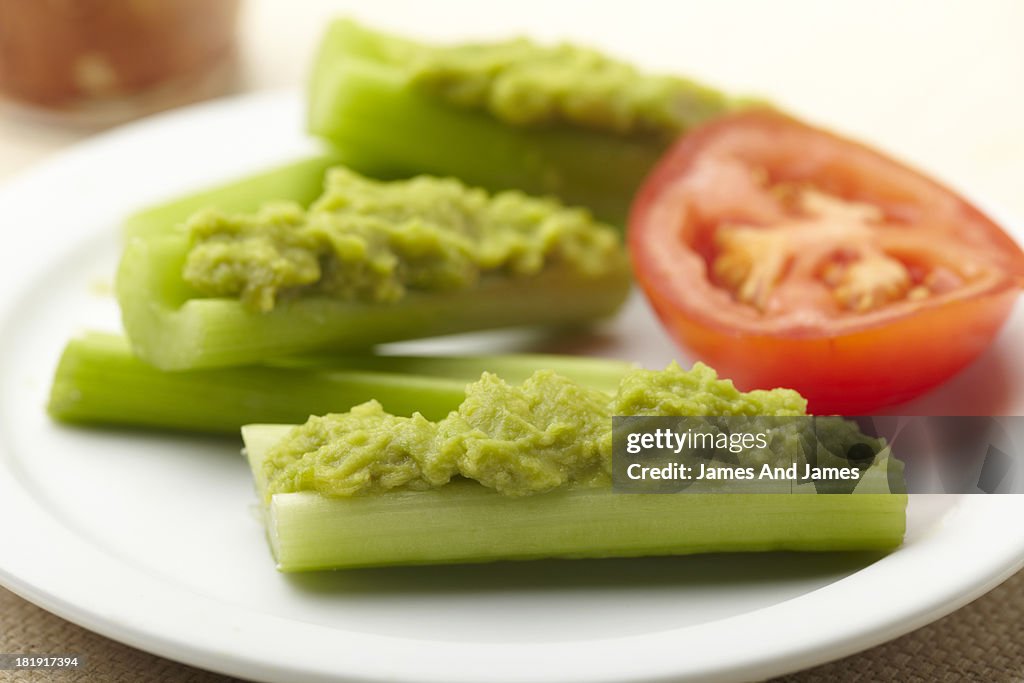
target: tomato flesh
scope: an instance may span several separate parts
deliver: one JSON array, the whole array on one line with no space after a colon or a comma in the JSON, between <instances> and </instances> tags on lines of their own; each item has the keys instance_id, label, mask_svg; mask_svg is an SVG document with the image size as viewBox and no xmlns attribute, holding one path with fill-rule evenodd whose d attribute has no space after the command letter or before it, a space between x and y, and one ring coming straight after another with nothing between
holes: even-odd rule
<instances>
[{"instance_id":1,"label":"tomato flesh","mask_svg":"<svg viewBox=\"0 0 1024 683\"><path fill-rule=\"evenodd\" d=\"M720 119L684 137L655 168L639 193L630 218L629 241L638 281L671 335L745 389L789 386L805 394L813 412L857 414L907 400L944 381L985 350L1009 315L1024 279L1024 253L994 222L950 190L880 153L774 112L758 110Z\"/></svg>"}]
</instances>

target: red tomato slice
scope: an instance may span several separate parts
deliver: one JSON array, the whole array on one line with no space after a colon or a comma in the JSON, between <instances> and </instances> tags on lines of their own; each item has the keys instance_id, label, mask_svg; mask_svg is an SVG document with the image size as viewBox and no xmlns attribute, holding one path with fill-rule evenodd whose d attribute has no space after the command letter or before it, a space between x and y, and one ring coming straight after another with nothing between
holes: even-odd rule
<instances>
[{"instance_id":1,"label":"red tomato slice","mask_svg":"<svg viewBox=\"0 0 1024 683\"><path fill-rule=\"evenodd\" d=\"M670 150L641 187L630 216L629 239L637 279L671 335L742 388L793 387L807 397L812 412L858 414L911 398L949 378L986 348L1005 321L1024 282L1024 253L994 222L952 191L876 151L772 111L753 111L719 119L687 135Z\"/></svg>"}]
</instances>

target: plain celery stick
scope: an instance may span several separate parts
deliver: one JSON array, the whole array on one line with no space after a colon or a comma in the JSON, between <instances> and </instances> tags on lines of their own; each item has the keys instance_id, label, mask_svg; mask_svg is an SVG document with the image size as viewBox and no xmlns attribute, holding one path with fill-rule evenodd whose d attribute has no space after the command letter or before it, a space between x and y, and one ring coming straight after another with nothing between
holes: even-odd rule
<instances>
[{"instance_id":1,"label":"plain celery stick","mask_svg":"<svg viewBox=\"0 0 1024 683\"><path fill-rule=\"evenodd\" d=\"M468 381L478 380L482 371L491 372L512 383L521 383L539 369L550 370L586 386L612 393L616 391L623 376L637 365L629 362L601 358L551 354L523 354L448 356L351 355L306 357L297 362L325 366L342 367L347 369L464 379Z\"/></svg>"},{"instance_id":2,"label":"plain celery stick","mask_svg":"<svg viewBox=\"0 0 1024 683\"><path fill-rule=\"evenodd\" d=\"M580 488L522 497L504 496L471 481L460 481L432 490L333 498L310 492L275 494L265 509L268 538L279 569L284 572L375 566L477 562L550 558L584 558L687 554L710 552L889 550L901 544L905 529L905 494L826 495L756 494L623 494L607 488ZM291 427L279 425L250 425L241 430L259 494L263 500L262 462L268 451Z\"/></svg>"},{"instance_id":3,"label":"plain celery stick","mask_svg":"<svg viewBox=\"0 0 1024 683\"><path fill-rule=\"evenodd\" d=\"M322 193L325 173L328 168L343 163L345 156L338 151L292 162L211 188L176 198L140 211L128 217L123 224L125 238L142 237L165 232L181 224L199 209L214 208L227 212L254 212L269 198L294 201L305 206L311 203Z\"/></svg>"},{"instance_id":4,"label":"plain celery stick","mask_svg":"<svg viewBox=\"0 0 1024 683\"><path fill-rule=\"evenodd\" d=\"M91 334L70 341L61 357L51 389L48 411L54 418L70 423L136 426L199 432L236 434L242 425L255 421L305 421L310 415L345 410L374 398L396 414L409 415L417 411L438 420L462 402L467 379L433 377L339 368L309 367L247 367L163 373L135 357L125 339L113 335Z\"/></svg>"},{"instance_id":5,"label":"plain celery stick","mask_svg":"<svg viewBox=\"0 0 1024 683\"><path fill-rule=\"evenodd\" d=\"M61 356L51 389L48 410L55 419L73 423L136 426L188 431L236 434L242 425L254 422L301 422L310 415L345 411L362 402L376 398L392 414L409 415L418 411L431 420L441 419L463 402L465 383L478 379L481 373L489 370L518 382L540 368L553 369L595 388L611 391L630 365L622 362L560 356L523 354L502 356L434 357L371 357L345 356L282 362L276 365L175 372L160 371L136 358L124 337L100 333L89 333L71 340Z\"/></svg>"},{"instance_id":6,"label":"plain celery stick","mask_svg":"<svg viewBox=\"0 0 1024 683\"><path fill-rule=\"evenodd\" d=\"M252 364L278 357L322 351L341 352L362 351L380 343L487 329L517 326L568 326L585 323L614 314L629 292L630 268L625 257L615 262L611 271L595 277L554 267L531 277L486 277L473 289L442 292L411 292L396 303L382 304L319 298L283 301L270 312L253 312L236 299L204 298L185 283L181 274L189 246L186 234L169 234L130 240L126 245L117 276L117 293L125 329L136 353L145 361L165 371Z\"/></svg>"}]
</instances>

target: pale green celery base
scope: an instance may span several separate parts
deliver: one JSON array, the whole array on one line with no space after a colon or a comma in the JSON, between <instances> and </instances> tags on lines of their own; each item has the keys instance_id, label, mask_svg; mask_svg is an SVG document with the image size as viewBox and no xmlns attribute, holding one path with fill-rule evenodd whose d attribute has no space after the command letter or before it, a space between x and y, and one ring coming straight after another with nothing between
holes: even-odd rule
<instances>
[{"instance_id":1,"label":"pale green celery base","mask_svg":"<svg viewBox=\"0 0 1024 683\"><path fill-rule=\"evenodd\" d=\"M456 357L325 356L318 358L286 359L270 365L169 372L159 370L136 358L124 337L93 332L71 340L61 356L51 389L48 412L63 422L147 427L237 435L240 426L256 422L292 423L305 421L309 415L346 411L355 405L376 398L391 414L408 415L418 411L431 420L440 420L465 400L464 385L479 378L483 371L491 371L512 382L521 382L537 369L551 369L597 389L611 392L631 365L622 362L587 358L530 354Z\"/></svg>"},{"instance_id":2,"label":"pale green celery base","mask_svg":"<svg viewBox=\"0 0 1024 683\"><path fill-rule=\"evenodd\" d=\"M554 194L568 204L589 207L598 218L624 226L635 191L670 143L655 137L629 137L569 127L519 128L503 124L483 112L453 107L416 91L407 84L401 70L377 60L372 49L375 33L350 27L324 40L309 91L309 131L346 150L354 159L404 174L421 173L455 176L467 183L492 190L519 189L531 194Z\"/></svg>"},{"instance_id":3,"label":"pale green celery base","mask_svg":"<svg viewBox=\"0 0 1024 683\"><path fill-rule=\"evenodd\" d=\"M342 301L323 298L310 298L281 302L269 313L253 312L234 299L197 298L180 277L187 250L185 235L165 235L150 239L134 239L127 243L118 274L117 290L124 326L135 352L146 362L166 371L251 364L283 356L323 351L346 352L365 350L379 343L514 326L560 326L581 324L616 313L628 294L630 279L629 266L624 254L613 272L593 278L553 266L534 277L486 277L474 289L448 292L411 292L398 302L387 304Z\"/></svg>"},{"instance_id":4,"label":"pale green celery base","mask_svg":"<svg viewBox=\"0 0 1024 683\"><path fill-rule=\"evenodd\" d=\"M802 495L778 494L626 494L604 489L577 489L517 498L504 496L470 481L461 481L433 490L334 499L311 492L275 494L266 509L267 533L279 569L284 572L391 565L455 563L548 558L588 558L686 554L715 552L886 550L899 546L904 535L906 496L891 494ZM264 497L260 465L267 449L280 438L289 427L256 425L242 429L259 496Z\"/></svg>"}]
</instances>

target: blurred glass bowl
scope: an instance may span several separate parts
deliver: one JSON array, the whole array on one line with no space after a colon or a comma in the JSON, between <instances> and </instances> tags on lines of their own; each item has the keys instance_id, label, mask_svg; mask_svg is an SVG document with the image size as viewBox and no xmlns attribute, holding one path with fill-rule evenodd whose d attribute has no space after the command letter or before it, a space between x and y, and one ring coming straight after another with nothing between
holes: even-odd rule
<instances>
[{"instance_id":1,"label":"blurred glass bowl","mask_svg":"<svg viewBox=\"0 0 1024 683\"><path fill-rule=\"evenodd\" d=\"M44 119L89 126L104 126L219 94L232 87L235 76L235 29L240 0L0 0L0 96L17 112Z\"/></svg>"}]
</instances>

